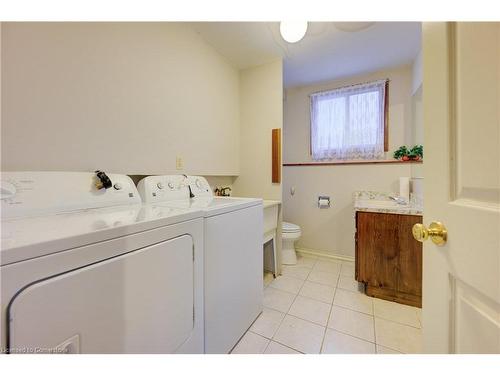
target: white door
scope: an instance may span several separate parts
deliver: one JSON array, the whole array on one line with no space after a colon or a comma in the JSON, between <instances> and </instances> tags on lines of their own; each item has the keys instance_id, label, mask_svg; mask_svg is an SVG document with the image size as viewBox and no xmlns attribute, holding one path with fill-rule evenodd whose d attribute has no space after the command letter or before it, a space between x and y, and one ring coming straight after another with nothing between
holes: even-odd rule
<instances>
[{"instance_id":1,"label":"white door","mask_svg":"<svg viewBox=\"0 0 500 375\"><path fill-rule=\"evenodd\" d=\"M63 353L175 353L191 338L194 327L194 301L193 244L191 236L185 235L34 283L21 290L12 300L9 307L9 349L16 353L44 353L48 352Z\"/></svg>"},{"instance_id":2,"label":"white door","mask_svg":"<svg viewBox=\"0 0 500 375\"><path fill-rule=\"evenodd\" d=\"M447 229L448 241L441 247L429 240L424 243L423 286L423 325L424 351L431 353L500 353L500 116L500 23L423 23L423 45L424 95L423 100L425 147L425 199L424 224L439 220Z\"/></svg>"}]
</instances>

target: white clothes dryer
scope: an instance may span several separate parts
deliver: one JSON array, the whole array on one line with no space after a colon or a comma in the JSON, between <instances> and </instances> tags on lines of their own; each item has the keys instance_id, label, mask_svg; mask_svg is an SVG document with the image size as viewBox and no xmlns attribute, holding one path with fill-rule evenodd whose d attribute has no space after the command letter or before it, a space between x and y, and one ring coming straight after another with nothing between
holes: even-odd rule
<instances>
[{"instance_id":1,"label":"white clothes dryer","mask_svg":"<svg viewBox=\"0 0 500 375\"><path fill-rule=\"evenodd\" d=\"M139 182L138 189L144 201L177 208L202 209L204 213L204 263L205 353L229 353L262 311L263 295L263 259L262 244L263 222L263 199L223 197L214 197L206 178L198 176L170 175L172 176L149 176Z\"/></svg>"},{"instance_id":2,"label":"white clothes dryer","mask_svg":"<svg viewBox=\"0 0 500 375\"><path fill-rule=\"evenodd\" d=\"M142 204L134 182L126 175L110 174L111 187L98 189L95 184L100 182L93 173L53 172L4 172L1 176L1 207L2 211L0 264L1 280L1 351L11 353L203 353L203 214L200 210L160 207Z\"/></svg>"}]
</instances>

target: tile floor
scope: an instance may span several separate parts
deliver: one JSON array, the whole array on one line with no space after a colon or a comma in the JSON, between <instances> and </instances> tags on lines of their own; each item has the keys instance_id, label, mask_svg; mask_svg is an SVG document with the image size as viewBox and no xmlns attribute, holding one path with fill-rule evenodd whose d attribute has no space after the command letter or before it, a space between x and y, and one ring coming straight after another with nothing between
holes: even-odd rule
<instances>
[{"instance_id":1,"label":"tile floor","mask_svg":"<svg viewBox=\"0 0 500 375\"><path fill-rule=\"evenodd\" d=\"M369 297L358 290L358 284L354 279L354 263L313 257L299 257L297 266L283 266L282 276L274 280L271 274L266 274L264 280L264 310L233 350L237 354L291 354L310 353L369 354L373 353L384 354L419 353L421 349L421 309Z\"/></svg>"}]
</instances>

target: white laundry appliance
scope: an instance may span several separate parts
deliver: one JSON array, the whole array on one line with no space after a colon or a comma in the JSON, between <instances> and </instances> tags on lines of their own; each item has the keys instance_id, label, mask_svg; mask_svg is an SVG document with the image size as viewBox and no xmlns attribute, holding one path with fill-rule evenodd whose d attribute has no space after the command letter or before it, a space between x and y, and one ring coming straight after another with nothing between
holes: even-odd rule
<instances>
[{"instance_id":1,"label":"white laundry appliance","mask_svg":"<svg viewBox=\"0 0 500 375\"><path fill-rule=\"evenodd\" d=\"M1 351L13 353L203 353L203 215L200 210L159 207L142 204L134 183L128 176L111 174L104 181L92 173L54 172L4 172L1 177L1 207L2 211L0 267L1 277Z\"/></svg>"},{"instance_id":2,"label":"white laundry appliance","mask_svg":"<svg viewBox=\"0 0 500 375\"><path fill-rule=\"evenodd\" d=\"M262 311L263 287L263 255L262 251L263 207L261 199L246 198L214 197L206 178L194 176L172 175L170 176L149 176L139 182L138 189L145 202L163 204L170 207L197 208L204 210L204 263L205 353L229 353Z\"/></svg>"}]
</instances>

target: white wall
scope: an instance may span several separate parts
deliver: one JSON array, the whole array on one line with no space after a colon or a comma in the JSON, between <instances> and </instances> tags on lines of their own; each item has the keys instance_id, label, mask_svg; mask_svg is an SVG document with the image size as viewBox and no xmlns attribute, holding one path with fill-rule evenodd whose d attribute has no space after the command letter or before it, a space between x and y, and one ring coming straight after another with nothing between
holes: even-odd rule
<instances>
[{"instance_id":1,"label":"white wall","mask_svg":"<svg viewBox=\"0 0 500 375\"><path fill-rule=\"evenodd\" d=\"M410 176L410 164L380 164L378 165L352 165L332 166L284 167L283 194L283 220L298 224L302 230L302 236L297 245L301 247L332 255L354 256L354 234L355 226L352 193L357 190L369 190L387 192L397 192L399 188L399 176ZM318 209L317 200L320 195L331 196L331 209ZM295 187L295 194L291 196L290 187Z\"/></svg>"},{"instance_id":2,"label":"white wall","mask_svg":"<svg viewBox=\"0 0 500 375\"><path fill-rule=\"evenodd\" d=\"M412 136L411 127L412 122L411 111L411 99L410 94L412 79L412 69L410 65L398 68L371 73L345 79L286 89L285 95L284 110L283 157L285 163L296 163L311 162L310 147L310 106L309 95L315 92L380 79L389 78L389 151L386 158L392 159L392 152L400 146L409 142Z\"/></svg>"},{"instance_id":3,"label":"white wall","mask_svg":"<svg viewBox=\"0 0 500 375\"><path fill-rule=\"evenodd\" d=\"M411 144L424 144L423 123L423 108L422 104L423 94L423 84L422 50L417 55L412 66L412 124L413 134ZM419 164L413 164L411 171L412 177L423 177L423 165ZM425 154L425 148L424 150L424 156Z\"/></svg>"},{"instance_id":4,"label":"white wall","mask_svg":"<svg viewBox=\"0 0 500 375\"><path fill-rule=\"evenodd\" d=\"M239 73L219 54L187 26L180 23L2 23L2 170L92 170L99 168L110 172L143 175L151 174L184 173L210 175L236 175L239 171ZM184 159L184 171L175 170L175 159L178 154Z\"/></svg>"},{"instance_id":5,"label":"white wall","mask_svg":"<svg viewBox=\"0 0 500 375\"><path fill-rule=\"evenodd\" d=\"M240 73L240 174L235 180L233 186L233 195L247 197L261 197L265 199L281 200L281 184L273 184L271 180L272 162L272 128L282 128L283 118L283 99L282 60L263 65L243 70Z\"/></svg>"},{"instance_id":6,"label":"white wall","mask_svg":"<svg viewBox=\"0 0 500 375\"><path fill-rule=\"evenodd\" d=\"M423 122L423 87L421 84L417 89L412 96L412 127L413 133L412 138L411 145L418 144L424 145ZM423 164L412 164L411 171L411 177L423 177ZM425 155L425 146L424 148L424 157Z\"/></svg>"},{"instance_id":7,"label":"white wall","mask_svg":"<svg viewBox=\"0 0 500 375\"><path fill-rule=\"evenodd\" d=\"M398 182L400 176L411 176L410 164L366 164L360 165L316 166L289 166L283 168L283 219L297 224L302 227L302 236L297 246L332 255L354 256L354 215L352 193L357 190L370 190L388 192L397 192L399 187ZM310 129L309 114L309 93L389 77L389 151L386 156L392 160L392 152L401 145L410 143L413 136L411 108L412 70L411 65L377 72L338 81L287 89L284 110L284 163L303 163L312 161L309 150ZM318 195L328 195L332 200L332 207L328 209L318 209L317 204ZM295 187L295 196L290 194L290 187Z\"/></svg>"},{"instance_id":8,"label":"white wall","mask_svg":"<svg viewBox=\"0 0 500 375\"><path fill-rule=\"evenodd\" d=\"M320 83L313 85L303 86L287 89L285 93L283 143L283 158L286 163L300 163L313 161L310 154L310 133L309 94L318 91L326 90L348 85L380 79L389 78L389 151L386 155L387 159L392 159L392 152L401 145L410 143L412 134L411 129L412 122L411 111L411 99L410 95L411 85L411 66L405 66L399 68L372 73L340 80Z\"/></svg>"},{"instance_id":9,"label":"white wall","mask_svg":"<svg viewBox=\"0 0 500 375\"><path fill-rule=\"evenodd\" d=\"M415 94L418 89L422 86L423 78L422 54L422 50L420 50L415 58L413 63L412 66L412 95Z\"/></svg>"}]
</instances>

